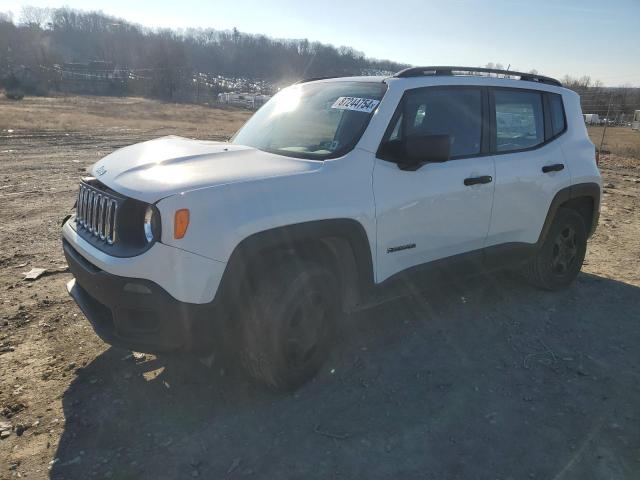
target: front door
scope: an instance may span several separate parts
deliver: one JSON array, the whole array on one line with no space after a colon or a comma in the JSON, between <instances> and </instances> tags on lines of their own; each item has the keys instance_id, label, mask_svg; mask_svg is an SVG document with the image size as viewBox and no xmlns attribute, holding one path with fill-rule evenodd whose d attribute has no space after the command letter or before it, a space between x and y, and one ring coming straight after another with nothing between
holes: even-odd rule
<instances>
[{"instance_id":1,"label":"front door","mask_svg":"<svg viewBox=\"0 0 640 480\"><path fill-rule=\"evenodd\" d=\"M493 157L484 155L486 134L483 135L483 112L487 111L486 91L478 87L429 87L407 91L383 140L401 139L408 135L450 135L451 160L440 163L429 163L414 171L401 170L393 161L376 159L373 177L377 224L377 283L395 274L411 267L469 252L480 252L486 239L491 215L495 175Z\"/></svg>"}]
</instances>

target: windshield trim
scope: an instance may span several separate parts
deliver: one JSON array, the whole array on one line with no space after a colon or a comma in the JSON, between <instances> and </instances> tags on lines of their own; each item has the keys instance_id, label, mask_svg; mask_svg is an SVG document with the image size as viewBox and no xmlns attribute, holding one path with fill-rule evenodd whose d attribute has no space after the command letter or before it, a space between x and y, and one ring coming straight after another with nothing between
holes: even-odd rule
<instances>
[{"instance_id":1,"label":"windshield trim","mask_svg":"<svg viewBox=\"0 0 640 480\"><path fill-rule=\"evenodd\" d=\"M387 82L380 82L383 86L379 102L375 109L367 115L366 119L357 135L355 135L352 142L337 150L327 155L315 155L309 152L302 152L263 148L247 145L246 146L268 153L289 157L308 160L319 161L329 160L341 157L353 150L361 139L369 124L373 115L377 112L384 97L388 91L388 87ZM359 80L338 80L336 81L319 81L318 83L330 84L343 83L366 85L379 82L371 82ZM252 115L243 126L229 139L229 143L236 144L235 139L238 134L251 119Z\"/></svg>"}]
</instances>

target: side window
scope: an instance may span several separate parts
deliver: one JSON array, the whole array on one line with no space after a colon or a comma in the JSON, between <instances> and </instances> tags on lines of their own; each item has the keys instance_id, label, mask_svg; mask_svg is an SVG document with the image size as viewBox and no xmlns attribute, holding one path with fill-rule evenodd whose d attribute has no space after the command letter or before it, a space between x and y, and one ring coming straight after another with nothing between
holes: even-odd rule
<instances>
[{"instance_id":1,"label":"side window","mask_svg":"<svg viewBox=\"0 0 640 480\"><path fill-rule=\"evenodd\" d=\"M496 148L498 152L504 152L515 151L534 147L544 142L544 120L542 104L542 95L539 93L514 90L501 89L494 90L496 125Z\"/></svg>"},{"instance_id":2,"label":"side window","mask_svg":"<svg viewBox=\"0 0 640 480\"><path fill-rule=\"evenodd\" d=\"M402 111L386 140L400 140L408 136L417 135L449 135L451 144L451 157L480 154L482 127L482 97L480 88L439 88L431 87L425 89L409 90L405 96Z\"/></svg>"},{"instance_id":3,"label":"side window","mask_svg":"<svg viewBox=\"0 0 640 480\"><path fill-rule=\"evenodd\" d=\"M564 131L566 126L565 121L565 117L563 105L562 96L558 94L547 93L549 101L552 132L552 138L558 135Z\"/></svg>"}]
</instances>

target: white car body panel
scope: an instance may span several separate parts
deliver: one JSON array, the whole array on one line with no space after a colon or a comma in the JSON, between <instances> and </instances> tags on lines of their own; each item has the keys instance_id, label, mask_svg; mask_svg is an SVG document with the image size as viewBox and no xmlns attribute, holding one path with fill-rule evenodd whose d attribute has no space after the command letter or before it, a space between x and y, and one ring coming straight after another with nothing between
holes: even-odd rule
<instances>
[{"instance_id":1,"label":"white car body panel","mask_svg":"<svg viewBox=\"0 0 640 480\"><path fill-rule=\"evenodd\" d=\"M137 144L117 150L94 165L91 173L104 184L123 195L143 201L153 203L165 197L202 188L262 178L294 174L312 170L318 168L318 161L306 161L272 154L248 147L218 142L194 140L173 136L169 136Z\"/></svg>"},{"instance_id":2,"label":"white car body panel","mask_svg":"<svg viewBox=\"0 0 640 480\"><path fill-rule=\"evenodd\" d=\"M507 153L494 156L496 173L494 183L495 192L493 206L493 211L486 246L514 242L533 243L537 242L553 198L559 190L571 184L570 172L566 164L560 143L554 141L544 146L533 150L514 153ZM542 173L542 166L552 164L565 164L564 170L558 172Z\"/></svg>"},{"instance_id":3,"label":"white car body panel","mask_svg":"<svg viewBox=\"0 0 640 480\"><path fill-rule=\"evenodd\" d=\"M195 190L163 199L157 205L163 217L163 234L162 241L219 261L226 262L240 241L255 233L283 226L323 219L354 219L362 225L367 235L371 251L375 251L375 214L371 181L373 158L369 152L355 149L345 158L313 162L315 167L292 175L232 184L226 184ZM185 238L178 240L173 238L173 213L180 208L190 208L190 223Z\"/></svg>"},{"instance_id":4,"label":"white car body panel","mask_svg":"<svg viewBox=\"0 0 640 480\"><path fill-rule=\"evenodd\" d=\"M416 171L402 171L395 164L377 159L374 174L374 189L376 202L378 275L376 279L379 283L394 274L410 267L450 256L483 248L490 222L494 183L464 186L464 178L495 175L492 157L467 158L448 162L427 164ZM387 250L408 245L416 246L398 251Z\"/></svg>"},{"instance_id":5,"label":"white car body panel","mask_svg":"<svg viewBox=\"0 0 640 480\"><path fill-rule=\"evenodd\" d=\"M566 161L571 173L571 184L590 183L595 183L602 187L602 180L595 162L595 147L588 136L587 129L584 122L580 121L581 115L580 97L574 92L563 88L562 94L566 112L566 118L568 126L566 134L561 137L562 141L560 144Z\"/></svg>"}]
</instances>

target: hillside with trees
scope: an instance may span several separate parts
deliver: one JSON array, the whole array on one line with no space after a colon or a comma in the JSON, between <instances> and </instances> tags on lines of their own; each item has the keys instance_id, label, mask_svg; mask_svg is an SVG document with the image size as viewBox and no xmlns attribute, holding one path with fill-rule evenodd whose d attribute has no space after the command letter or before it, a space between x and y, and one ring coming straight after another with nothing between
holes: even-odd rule
<instances>
[{"instance_id":1,"label":"hillside with trees","mask_svg":"<svg viewBox=\"0 0 640 480\"><path fill-rule=\"evenodd\" d=\"M53 9L25 7L16 22L7 14L0 16L0 77L17 76L27 83L41 83L44 77L49 84L55 75L47 75L43 72L64 68L68 70L93 62L94 69L88 68L89 74L99 67L119 72L115 77L126 81L146 78L150 94L162 98L173 99L185 85L202 76L204 86L211 83L210 75L231 79L242 79L276 85L311 77L369 74L398 71L406 66L392 61L371 59L349 47L337 47L303 39L296 40L274 39L266 36L243 33L237 30L191 29L183 30L151 29L97 12L87 12L64 8ZM219 82L218 90L225 91L224 82Z\"/></svg>"},{"instance_id":2,"label":"hillside with trees","mask_svg":"<svg viewBox=\"0 0 640 480\"><path fill-rule=\"evenodd\" d=\"M43 95L50 91L86 94L136 95L180 102L205 103L216 100L219 93L233 91L271 94L278 87L301 79L330 76L390 74L408 66L393 61L372 59L349 47L337 47L304 39L274 39L264 35L211 29L189 29L183 30L151 29L100 13L61 8L24 7L18 19L0 12L0 82L7 92L16 92L15 97L25 94ZM581 94L584 113L594 113L625 123L635 109L640 109L640 89L626 86L608 88L586 76L576 79L565 76L563 83ZM488 63L487 68L505 68L498 63Z\"/></svg>"}]
</instances>

